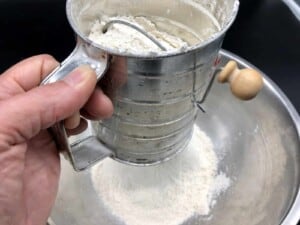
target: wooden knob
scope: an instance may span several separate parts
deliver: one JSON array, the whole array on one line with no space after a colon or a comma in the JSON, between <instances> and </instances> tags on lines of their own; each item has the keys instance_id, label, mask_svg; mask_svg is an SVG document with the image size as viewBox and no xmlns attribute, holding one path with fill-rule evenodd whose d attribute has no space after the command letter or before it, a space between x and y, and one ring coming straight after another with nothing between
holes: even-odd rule
<instances>
[{"instance_id":1,"label":"wooden knob","mask_svg":"<svg viewBox=\"0 0 300 225\"><path fill-rule=\"evenodd\" d=\"M238 98L242 100L249 100L254 98L259 92L262 89L263 85L263 79L261 74L257 71L253 69L244 69L240 70L237 65L236 61L231 61L227 63L227 64L220 73L218 77L218 81L222 83L229 82L230 84L231 90L234 95Z\"/></svg>"}]
</instances>

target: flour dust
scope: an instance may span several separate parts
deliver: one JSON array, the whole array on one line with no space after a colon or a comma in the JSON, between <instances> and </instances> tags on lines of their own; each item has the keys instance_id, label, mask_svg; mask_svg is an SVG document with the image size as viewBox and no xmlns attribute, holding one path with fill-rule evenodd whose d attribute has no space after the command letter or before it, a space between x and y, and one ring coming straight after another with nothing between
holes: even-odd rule
<instances>
[{"instance_id":1,"label":"flour dust","mask_svg":"<svg viewBox=\"0 0 300 225\"><path fill-rule=\"evenodd\" d=\"M209 137L197 127L195 125L193 136L187 149L183 152L171 160L159 165L147 167L135 167L119 163L111 159L107 159L92 168L92 179L95 191L110 213L121 220L127 225L176 225L180 224L194 216L208 215L213 204L215 204L218 196L230 186L230 179L223 173L217 174L218 164L216 155L213 149L213 145Z\"/></svg>"}]
</instances>

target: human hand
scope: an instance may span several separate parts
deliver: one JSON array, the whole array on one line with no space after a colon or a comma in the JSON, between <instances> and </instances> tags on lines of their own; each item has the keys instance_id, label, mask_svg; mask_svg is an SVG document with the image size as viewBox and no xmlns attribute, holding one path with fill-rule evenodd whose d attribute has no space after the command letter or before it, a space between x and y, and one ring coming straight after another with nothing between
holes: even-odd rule
<instances>
[{"instance_id":1,"label":"human hand","mask_svg":"<svg viewBox=\"0 0 300 225\"><path fill-rule=\"evenodd\" d=\"M10 69L0 76L0 225L45 225L57 194L60 169L59 155L53 140L46 130L57 122L71 117L66 124L70 129L79 126L78 110L82 108L86 117L93 119L105 118L111 115L113 110L111 101L103 94L101 90L96 88L96 77L93 71L85 66L75 70L63 80L49 85L39 86L41 82L58 64L51 56L41 55L24 60Z\"/></svg>"}]
</instances>

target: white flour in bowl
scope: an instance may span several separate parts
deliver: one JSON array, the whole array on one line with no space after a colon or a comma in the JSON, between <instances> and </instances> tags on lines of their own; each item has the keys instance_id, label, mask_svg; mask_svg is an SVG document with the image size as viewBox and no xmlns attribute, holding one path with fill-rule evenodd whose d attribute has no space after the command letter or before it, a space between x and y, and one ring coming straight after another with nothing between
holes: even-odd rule
<instances>
[{"instance_id":1,"label":"white flour in bowl","mask_svg":"<svg viewBox=\"0 0 300 225\"><path fill-rule=\"evenodd\" d=\"M218 164L216 155L213 149L213 145L209 137L197 127L195 127L193 136L187 150L179 154L171 160L159 165L147 167L135 167L119 163L111 159L107 159L92 168L92 179L94 187L100 198L104 204L113 215L117 217L127 225L177 225L194 216L208 215L211 207L216 202L211 196L215 196L226 190L230 184L230 180L223 174L217 175Z\"/></svg>"}]
</instances>

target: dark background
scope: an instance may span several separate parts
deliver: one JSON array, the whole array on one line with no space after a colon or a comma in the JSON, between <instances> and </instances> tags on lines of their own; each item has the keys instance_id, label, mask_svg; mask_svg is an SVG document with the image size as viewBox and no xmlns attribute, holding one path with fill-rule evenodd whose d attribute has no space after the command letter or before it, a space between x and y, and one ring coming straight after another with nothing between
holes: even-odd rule
<instances>
[{"instance_id":1,"label":"dark background","mask_svg":"<svg viewBox=\"0 0 300 225\"><path fill-rule=\"evenodd\" d=\"M246 59L266 73L285 93L300 113L300 22L294 17L286 6L280 0L241 0L241 6L239 14L236 21L227 34L224 43L223 48L232 52ZM17 62L27 57L38 54L47 53L52 55L61 61L72 51L75 45L75 39L72 31L67 21L65 13L65 0L0 0L0 73Z\"/></svg>"},{"instance_id":2,"label":"dark background","mask_svg":"<svg viewBox=\"0 0 300 225\"><path fill-rule=\"evenodd\" d=\"M239 14L236 21L227 34L224 43L223 48L232 52L246 59L266 73L285 93L292 102L298 111L300 112L300 72L300 23L280 0L241 0L241 6ZM0 71L2 71L18 61L30 56L42 53L47 53L52 55L61 61L71 52L75 45L75 39L72 31L67 21L65 13L65 0L0 0L0 27L1 31L0 40Z\"/></svg>"}]
</instances>

